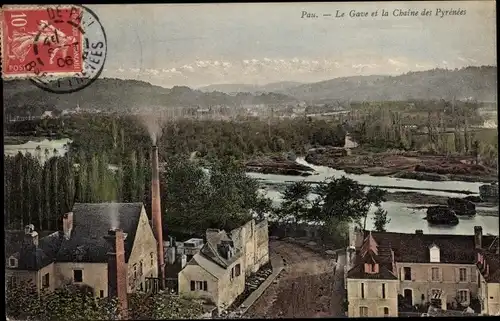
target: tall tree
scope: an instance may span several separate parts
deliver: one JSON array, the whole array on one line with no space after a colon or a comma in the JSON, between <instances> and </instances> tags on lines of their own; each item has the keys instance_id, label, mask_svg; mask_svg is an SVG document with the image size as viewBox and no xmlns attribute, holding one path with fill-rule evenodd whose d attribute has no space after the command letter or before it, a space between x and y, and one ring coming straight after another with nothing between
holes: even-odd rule
<instances>
[{"instance_id":1,"label":"tall tree","mask_svg":"<svg viewBox=\"0 0 500 321\"><path fill-rule=\"evenodd\" d=\"M364 187L357 182L349 178L343 176L339 178L333 178L329 180L324 184L317 185L313 192L319 195L322 204L321 213L323 220L336 216L340 219L354 222L364 229L366 229L366 221L369 209L372 205L379 206L384 199L385 191L375 187L371 187L367 192ZM363 223L360 222L363 218Z\"/></svg>"},{"instance_id":2,"label":"tall tree","mask_svg":"<svg viewBox=\"0 0 500 321\"><path fill-rule=\"evenodd\" d=\"M383 232L386 230L386 226L391 220L387 215L388 213L383 208L379 207L375 212L373 217L375 229L376 231Z\"/></svg>"}]
</instances>

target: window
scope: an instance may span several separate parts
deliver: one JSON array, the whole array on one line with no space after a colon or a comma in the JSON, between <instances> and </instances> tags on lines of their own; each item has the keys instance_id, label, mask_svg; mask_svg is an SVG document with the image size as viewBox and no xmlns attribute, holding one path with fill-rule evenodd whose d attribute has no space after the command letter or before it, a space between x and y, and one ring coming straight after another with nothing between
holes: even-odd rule
<instances>
[{"instance_id":1,"label":"window","mask_svg":"<svg viewBox=\"0 0 500 321\"><path fill-rule=\"evenodd\" d=\"M103 298L104 296L104 290L100 290L100 298Z\"/></svg>"},{"instance_id":2,"label":"window","mask_svg":"<svg viewBox=\"0 0 500 321\"><path fill-rule=\"evenodd\" d=\"M207 291L208 289L208 282L206 281L191 281L190 284L191 291L196 291L198 290L203 291Z\"/></svg>"},{"instance_id":3,"label":"window","mask_svg":"<svg viewBox=\"0 0 500 321\"><path fill-rule=\"evenodd\" d=\"M439 275L440 273L439 268L431 268L431 280L434 281L439 281L440 279L440 275Z\"/></svg>"},{"instance_id":4,"label":"window","mask_svg":"<svg viewBox=\"0 0 500 321\"><path fill-rule=\"evenodd\" d=\"M154 264L154 254L152 251L150 254L151 265L153 268Z\"/></svg>"},{"instance_id":5,"label":"window","mask_svg":"<svg viewBox=\"0 0 500 321\"><path fill-rule=\"evenodd\" d=\"M74 282L83 282L83 271L81 270L73 270L73 278Z\"/></svg>"},{"instance_id":6,"label":"window","mask_svg":"<svg viewBox=\"0 0 500 321\"><path fill-rule=\"evenodd\" d=\"M365 297L365 292L364 283L361 283L361 298L364 299Z\"/></svg>"},{"instance_id":7,"label":"window","mask_svg":"<svg viewBox=\"0 0 500 321\"><path fill-rule=\"evenodd\" d=\"M139 266L139 276L142 276L143 274L143 262L141 259Z\"/></svg>"},{"instance_id":8,"label":"window","mask_svg":"<svg viewBox=\"0 0 500 321\"><path fill-rule=\"evenodd\" d=\"M433 288L435 289L431 289L431 299L434 298L439 298L441 293L441 289L439 289Z\"/></svg>"},{"instance_id":9,"label":"window","mask_svg":"<svg viewBox=\"0 0 500 321\"><path fill-rule=\"evenodd\" d=\"M465 268L460 268L459 271L459 281L462 282L467 282L467 269Z\"/></svg>"},{"instance_id":10,"label":"window","mask_svg":"<svg viewBox=\"0 0 500 321\"><path fill-rule=\"evenodd\" d=\"M50 283L50 278L49 273L46 273L42 278L42 286L45 288L49 287Z\"/></svg>"},{"instance_id":11,"label":"window","mask_svg":"<svg viewBox=\"0 0 500 321\"><path fill-rule=\"evenodd\" d=\"M134 264L133 267L133 276L135 280L137 277L137 264Z\"/></svg>"},{"instance_id":12,"label":"window","mask_svg":"<svg viewBox=\"0 0 500 321\"><path fill-rule=\"evenodd\" d=\"M412 279L411 274L412 274L411 272L411 268L409 267L405 267L403 268L404 270L404 280L410 280Z\"/></svg>"},{"instance_id":13,"label":"window","mask_svg":"<svg viewBox=\"0 0 500 321\"><path fill-rule=\"evenodd\" d=\"M385 299L386 297L386 284L382 284L382 298Z\"/></svg>"},{"instance_id":14,"label":"window","mask_svg":"<svg viewBox=\"0 0 500 321\"><path fill-rule=\"evenodd\" d=\"M230 280L233 280L234 278L234 273L235 275L234 271L235 273L235 268L234 267L231 269Z\"/></svg>"},{"instance_id":15,"label":"window","mask_svg":"<svg viewBox=\"0 0 500 321\"><path fill-rule=\"evenodd\" d=\"M389 308L388 307L384 307L384 315L385 317L389 316Z\"/></svg>"},{"instance_id":16,"label":"window","mask_svg":"<svg viewBox=\"0 0 500 321\"><path fill-rule=\"evenodd\" d=\"M359 307L359 311L360 317L368 317L368 308L366 307Z\"/></svg>"},{"instance_id":17,"label":"window","mask_svg":"<svg viewBox=\"0 0 500 321\"><path fill-rule=\"evenodd\" d=\"M458 293L458 301L461 302L468 302L469 300L469 291L467 290L459 290Z\"/></svg>"},{"instance_id":18,"label":"window","mask_svg":"<svg viewBox=\"0 0 500 321\"><path fill-rule=\"evenodd\" d=\"M16 265L16 259L14 258L10 258L9 261L9 263L11 267L15 267Z\"/></svg>"},{"instance_id":19,"label":"window","mask_svg":"<svg viewBox=\"0 0 500 321\"><path fill-rule=\"evenodd\" d=\"M240 264L237 264L235 267L235 275L236 277L240 276L241 272L241 268Z\"/></svg>"}]
</instances>

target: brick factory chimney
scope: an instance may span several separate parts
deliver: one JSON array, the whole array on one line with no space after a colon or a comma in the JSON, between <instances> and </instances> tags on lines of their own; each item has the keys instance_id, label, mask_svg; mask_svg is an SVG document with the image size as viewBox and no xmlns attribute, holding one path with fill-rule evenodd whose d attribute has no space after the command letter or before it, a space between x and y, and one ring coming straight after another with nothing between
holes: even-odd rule
<instances>
[{"instance_id":1,"label":"brick factory chimney","mask_svg":"<svg viewBox=\"0 0 500 321\"><path fill-rule=\"evenodd\" d=\"M116 297L118 300L120 314L118 318L124 320L128 318L127 286L127 267L125 261L125 251L124 244L127 234L120 229L110 229L107 236L103 237L108 241L112 247L111 251L107 253L108 257L108 298Z\"/></svg>"},{"instance_id":2,"label":"brick factory chimney","mask_svg":"<svg viewBox=\"0 0 500 321\"><path fill-rule=\"evenodd\" d=\"M158 273L160 278L163 279L165 275L164 270L163 235L163 231L161 215L161 204L160 193L159 172L158 147L153 145L152 150L152 184L151 188L152 194L152 216L153 230L157 243ZM164 285L160 281L161 286Z\"/></svg>"},{"instance_id":3,"label":"brick factory chimney","mask_svg":"<svg viewBox=\"0 0 500 321\"><path fill-rule=\"evenodd\" d=\"M482 227L480 226L474 226L474 244L476 249L481 249L482 247Z\"/></svg>"}]
</instances>

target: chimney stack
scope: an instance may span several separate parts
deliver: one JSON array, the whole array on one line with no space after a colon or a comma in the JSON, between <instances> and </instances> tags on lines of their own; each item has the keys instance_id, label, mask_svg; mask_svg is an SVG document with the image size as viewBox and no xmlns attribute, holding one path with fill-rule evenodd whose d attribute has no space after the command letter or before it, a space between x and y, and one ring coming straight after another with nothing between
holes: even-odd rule
<instances>
[{"instance_id":1,"label":"chimney stack","mask_svg":"<svg viewBox=\"0 0 500 321\"><path fill-rule=\"evenodd\" d=\"M481 249L482 247L482 227L480 226L474 226L474 244L476 249Z\"/></svg>"},{"instance_id":2,"label":"chimney stack","mask_svg":"<svg viewBox=\"0 0 500 321\"><path fill-rule=\"evenodd\" d=\"M153 230L157 243L158 272L160 278L163 279L165 275L164 272L164 261L163 238L163 233L161 213L160 185L159 180L159 170L158 147L153 145L152 150L152 184L151 188L152 194L152 214Z\"/></svg>"},{"instance_id":3,"label":"chimney stack","mask_svg":"<svg viewBox=\"0 0 500 321\"><path fill-rule=\"evenodd\" d=\"M107 253L108 257L108 297L112 298L117 297L119 304L119 318L124 320L128 318L127 286L127 267L125 261L125 251L124 244L127 234L120 229L110 229L107 236L104 237L110 244L112 248L110 252Z\"/></svg>"},{"instance_id":4,"label":"chimney stack","mask_svg":"<svg viewBox=\"0 0 500 321\"><path fill-rule=\"evenodd\" d=\"M27 246L33 246L38 247L39 242L38 233L36 232L33 224L30 224L25 226L24 240L24 245Z\"/></svg>"},{"instance_id":5,"label":"chimney stack","mask_svg":"<svg viewBox=\"0 0 500 321\"><path fill-rule=\"evenodd\" d=\"M63 215L63 230L65 239L68 240L70 239L72 230L73 228L73 212L68 212Z\"/></svg>"},{"instance_id":6,"label":"chimney stack","mask_svg":"<svg viewBox=\"0 0 500 321\"><path fill-rule=\"evenodd\" d=\"M423 235L423 230L419 229L420 230L416 230L415 233L418 235Z\"/></svg>"}]
</instances>

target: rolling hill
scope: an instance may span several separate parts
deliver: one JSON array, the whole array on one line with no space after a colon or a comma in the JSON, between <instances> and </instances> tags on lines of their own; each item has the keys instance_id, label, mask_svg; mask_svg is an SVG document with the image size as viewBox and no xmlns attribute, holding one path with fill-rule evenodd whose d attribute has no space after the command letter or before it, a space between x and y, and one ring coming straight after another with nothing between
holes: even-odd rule
<instances>
[{"instance_id":1,"label":"rolling hill","mask_svg":"<svg viewBox=\"0 0 500 321\"><path fill-rule=\"evenodd\" d=\"M70 94L53 94L40 89L27 80L12 80L4 82L4 109L12 114L14 108L29 110L35 115L44 110L57 109L73 109L78 105L82 108L93 108L111 111L124 111L144 107L148 108L155 107L159 108L183 106L204 108L216 105L237 106L248 104L270 104L291 103L298 102L292 97L278 93L255 94L245 93L239 93L233 96L220 92L214 92L206 93L183 86L176 86L170 89L152 85L146 82L135 80L127 80L107 78L97 80L87 88Z\"/></svg>"},{"instance_id":2,"label":"rolling hill","mask_svg":"<svg viewBox=\"0 0 500 321\"><path fill-rule=\"evenodd\" d=\"M481 67L468 67L458 70L435 69L421 72L412 72L397 76L360 76L337 78L320 82L296 86L279 92L295 97L301 100L311 101L329 99L363 101L398 101L412 99L420 99L424 100L435 99L450 99L454 97L461 99L471 97L479 101L497 101L497 66L483 66Z\"/></svg>"},{"instance_id":3,"label":"rolling hill","mask_svg":"<svg viewBox=\"0 0 500 321\"><path fill-rule=\"evenodd\" d=\"M228 94L232 94L240 92L259 93L276 92L281 91L285 91L290 88L295 87L302 85L302 83L289 81L279 82L271 83L264 85L240 84L215 84L199 88L200 91L207 92L211 92L216 91L223 92Z\"/></svg>"}]
</instances>

